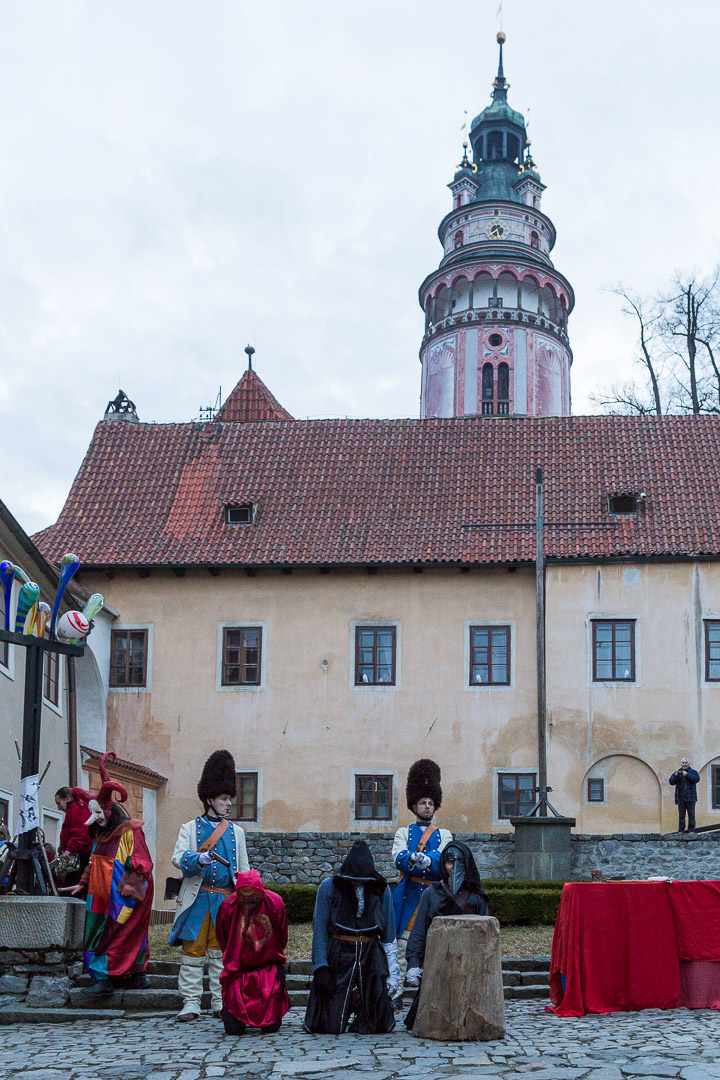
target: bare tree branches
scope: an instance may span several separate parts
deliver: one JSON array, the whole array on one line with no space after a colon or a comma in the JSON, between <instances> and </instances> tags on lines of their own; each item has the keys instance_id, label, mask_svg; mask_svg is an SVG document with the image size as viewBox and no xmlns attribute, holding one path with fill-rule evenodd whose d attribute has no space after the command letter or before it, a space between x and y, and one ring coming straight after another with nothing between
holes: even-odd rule
<instances>
[{"instance_id":1,"label":"bare tree branches","mask_svg":"<svg viewBox=\"0 0 720 1080\"><path fill-rule=\"evenodd\" d=\"M651 299L641 297L619 284L610 289L623 300L623 312L635 321L638 333L636 362L644 369L642 379L595 391L591 396L592 401L609 412L648 414L720 412L720 269L705 278L697 270L675 273L670 293Z\"/></svg>"}]
</instances>

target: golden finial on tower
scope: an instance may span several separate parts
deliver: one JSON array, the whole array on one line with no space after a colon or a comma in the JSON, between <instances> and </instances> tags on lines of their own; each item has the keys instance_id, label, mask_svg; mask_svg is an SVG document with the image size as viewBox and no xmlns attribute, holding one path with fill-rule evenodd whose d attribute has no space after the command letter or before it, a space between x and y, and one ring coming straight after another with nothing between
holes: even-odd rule
<instances>
[{"instance_id":1,"label":"golden finial on tower","mask_svg":"<svg viewBox=\"0 0 720 1080\"><path fill-rule=\"evenodd\" d=\"M502 30L497 33L496 41L501 45L505 43L506 37L505 33Z\"/></svg>"}]
</instances>

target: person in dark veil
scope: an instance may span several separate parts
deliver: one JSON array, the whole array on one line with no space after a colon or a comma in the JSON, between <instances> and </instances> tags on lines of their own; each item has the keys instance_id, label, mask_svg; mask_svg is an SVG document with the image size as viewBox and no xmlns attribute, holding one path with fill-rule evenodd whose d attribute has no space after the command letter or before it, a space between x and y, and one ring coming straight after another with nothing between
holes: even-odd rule
<instances>
[{"instance_id":1,"label":"person in dark veil","mask_svg":"<svg viewBox=\"0 0 720 1080\"><path fill-rule=\"evenodd\" d=\"M313 976L303 1027L309 1033L338 1034L346 1032L374 1034L389 1032L396 1026L391 998L399 984L395 923L391 894L385 878L376 871L371 850L365 841L359 839L353 845L338 872L320 884L314 912L312 954Z\"/></svg>"},{"instance_id":2,"label":"person in dark veil","mask_svg":"<svg viewBox=\"0 0 720 1080\"><path fill-rule=\"evenodd\" d=\"M423 893L407 945L407 985L419 987L423 968L428 932L433 919L439 916L466 915L488 916L487 895L482 887L474 857L468 846L460 841L452 841L443 850L441 880ZM405 1025L411 1030L418 1010L419 988L405 1021Z\"/></svg>"}]
</instances>

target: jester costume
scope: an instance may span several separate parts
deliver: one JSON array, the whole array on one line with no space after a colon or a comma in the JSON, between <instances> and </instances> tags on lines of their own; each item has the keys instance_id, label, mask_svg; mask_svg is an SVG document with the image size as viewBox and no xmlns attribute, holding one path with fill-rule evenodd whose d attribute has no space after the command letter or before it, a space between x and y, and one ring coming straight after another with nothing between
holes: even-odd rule
<instances>
[{"instance_id":1,"label":"jester costume","mask_svg":"<svg viewBox=\"0 0 720 1080\"><path fill-rule=\"evenodd\" d=\"M113 791L119 794L119 802L127 801L127 792L123 785L110 779L106 764L115 754L107 753L102 756L100 763L102 786L97 795L73 788L73 798L86 801L91 815L89 832L94 841L90 861L79 883L87 891L84 936L84 963L95 982L87 991L95 997L113 993L116 979L123 979L125 986L146 985L145 971L148 959L148 932L153 896L152 862L142 829L142 821L129 818L121 806L112 799Z\"/></svg>"},{"instance_id":2,"label":"jester costume","mask_svg":"<svg viewBox=\"0 0 720 1080\"><path fill-rule=\"evenodd\" d=\"M288 922L283 900L279 895L265 888L257 870L236 874L235 893L223 900L216 917L215 926L218 941L223 951L223 969L221 977L223 1008L222 1017L227 1035L242 1035L247 1025L268 1032L277 1031L290 1005L285 983L285 950L288 934Z\"/></svg>"}]
</instances>

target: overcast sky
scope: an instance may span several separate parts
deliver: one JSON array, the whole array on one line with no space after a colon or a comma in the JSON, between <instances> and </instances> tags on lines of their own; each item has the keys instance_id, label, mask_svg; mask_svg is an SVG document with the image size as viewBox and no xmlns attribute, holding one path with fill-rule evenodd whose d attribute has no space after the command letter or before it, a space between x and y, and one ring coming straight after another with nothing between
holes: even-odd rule
<instances>
[{"instance_id":1,"label":"overcast sky","mask_svg":"<svg viewBox=\"0 0 720 1080\"><path fill-rule=\"evenodd\" d=\"M105 405L121 386L136 403L142 421L187 421L235 384L245 367L244 344L256 346L256 370L295 417L418 416L420 378L418 352L423 326L416 290L442 256L435 230L451 204L447 186L460 159L464 110L470 119L487 104L497 61L498 0L471 0L463 6L430 0L262 0L0 0L0 445L6 465L0 496L29 532L55 520ZM575 288L576 307L570 321L574 412L587 412L590 389L630 371L635 333L604 286L619 279L648 294L661 289L675 269L718 262L720 229L715 194L720 174L718 75L720 7L716 0L603 0L504 0L505 66L511 105L526 114L535 161L547 186L543 206L559 233L552 260Z\"/></svg>"}]
</instances>

